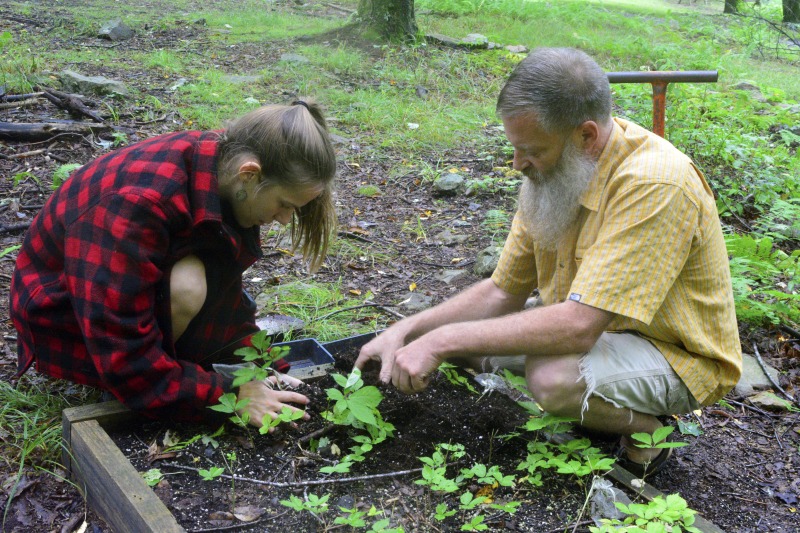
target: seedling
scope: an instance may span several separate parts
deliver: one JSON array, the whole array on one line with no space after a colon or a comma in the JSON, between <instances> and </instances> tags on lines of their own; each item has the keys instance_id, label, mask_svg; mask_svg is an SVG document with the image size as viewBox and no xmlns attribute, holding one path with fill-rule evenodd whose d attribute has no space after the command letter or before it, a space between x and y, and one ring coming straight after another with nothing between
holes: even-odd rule
<instances>
[{"instance_id":1,"label":"seedling","mask_svg":"<svg viewBox=\"0 0 800 533\"><path fill-rule=\"evenodd\" d=\"M602 519L601 527L589 527L591 533L624 533L675 532L702 533L700 529L692 526L695 521L696 511L689 508L685 500L676 494L670 494L665 497L657 496L647 504L633 503L626 505L615 501L616 508L629 515L621 521L617 519Z\"/></svg>"},{"instance_id":2,"label":"seedling","mask_svg":"<svg viewBox=\"0 0 800 533\"><path fill-rule=\"evenodd\" d=\"M444 362L439 366L438 371L441 372L450 383L456 386L463 386L473 393L478 394L478 391L472 385L469 379L459 372L456 365L450 363Z\"/></svg>"},{"instance_id":3,"label":"seedling","mask_svg":"<svg viewBox=\"0 0 800 533\"><path fill-rule=\"evenodd\" d=\"M72 163L59 166L53 174L52 179L52 189L57 189L71 174L73 172L83 165Z\"/></svg>"},{"instance_id":4,"label":"seedling","mask_svg":"<svg viewBox=\"0 0 800 533\"><path fill-rule=\"evenodd\" d=\"M153 468L141 474L147 485L151 487L155 487L163 478L163 473L158 468Z\"/></svg>"}]
</instances>

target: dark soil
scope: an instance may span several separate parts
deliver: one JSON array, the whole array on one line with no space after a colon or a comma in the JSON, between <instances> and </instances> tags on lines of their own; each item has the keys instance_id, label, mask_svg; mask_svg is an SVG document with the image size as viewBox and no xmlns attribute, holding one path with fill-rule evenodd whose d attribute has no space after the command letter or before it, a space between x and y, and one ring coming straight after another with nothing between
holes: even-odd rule
<instances>
[{"instance_id":1,"label":"dark soil","mask_svg":"<svg viewBox=\"0 0 800 533\"><path fill-rule=\"evenodd\" d=\"M369 261L341 256L331 257L315 281L342 282L344 291L372 291L376 302L394 305L406 299L411 284L434 305L479 279L469 269L478 251L492 243L492 233L483 223L489 210L513 211L513 194L487 193L438 199L417 167L400 164L407 155L371 145L372 138L336 138L341 162L338 190L342 238L381 254ZM408 531L457 531L456 517L442 524L429 522L436 503L446 501L455 508L453 497L433 495L413 483L418 473L376 478L370 476L420 467L417 456L429 456L437 442L457 442L468 448L467 461L497 464L507 474L515 474L515 466L524 456L523 439L500 440L522 422L522 413L500 394L478 398L439 377L425 394L407 397L385 388L381 412L398 428L395 438L383 443L348 475L365 477L359 481L282 489L241 482L236 485L236 507L249 503L263 511L254 530L315 531L322 527L311 515L294 513L278 503L290 494L332 494L329 503L366 509L373 505ZM771 414L752 408L745 399L730 396L733 411L714 406L682 420L700 422L702 436L677 435L689 445L676 450L669 468L647 480L663 493L679 492L704 517L728 532L793 532L800 529L800 433L799 414ZM197 457L196 467L223 466L222 450L236 449L240 476L287 483L320 479L319 466L336 457L308 455L309 445L299 441L323 422L316 414L311 421L271 437L254 436L258 447L251 449L233 431L220 438L220 450L193 447L175 458L147 465L144 454L152 439L170 429L187 438L201 429L143 425L122 448L141 469L157 467L169 473L165 499L188 529L212 529L229 525L230 487L226 481L202 482L196 473L171 468L165 463ZM52 173L63 163L85 163L109 150L96 142L113 140L110 132L94 138L62 136L42 143L0 141L0 250L20 244L27 225L49 195ZM3 531L72 531L83 521L83 500L78 492L55 476L27 466L18 474L16 460L0 461L0 506L4 510ZM571 529L585 499L584 489L574 478L547 472L542 487L496 488L495 503L518 499L524 506L516 516L484 510L493 529L546 532ZM265 67L292 43L226 45L209 39L205 27L182 21L177 13L164 28L142 33L124 45L131 50L179 49L194 61L206 61L215 47L225 46L225 64L232 73L248 72L254 58ZM130 142L188 127L171 105L168 87L176 80L166 80L156 71L119 71L96 63L80 66L84 75L107 75L162 100L166 110L153 111L134 101L113 103L118 112L118 131L126 133ZM70 14L58 7L25 15L11 7L0 15L1 23L40 37L43 48L64 49L110 45L93 37L77 34L67 41L48 30L70 24ZM744 350L750 353L755 342L766 362L781 370L781 386L790 393L800 388L798 343L773 330L741 331ZM416 154L416 161L435 167L448 164L473 179L493 173L491 156L500 156L501 133L487 128L481 146L445 153ZM278 241L264 232L266 257L247 276L248 290L257 295L265 286L302 273L300 261L272 251ZM0 350L0 378L11 381L16 362L15 332L8 318L8 288L15 255L0 257L0 310L3 341ZM30 123L75 119L41 98L34 107L0 109L0 121ZM460 244L444 245L435 236L446 229L467 238ZM0 449L4 458L18 458L17 450L7 446L7 430L0 427ZM370 199L354 192L365 183L379 186L383 194ZM377 308L364 320L386 325L394 317ZM449 283L438 278L445 269L464 268L463 276ZM109 531L108 525L89 511L89 531ZM24 378L40 381L60 393L64 387L32 372ZM346 454L349 444L343 432L330 434ZM214 504L198 502L200 489L212 491ZM426 232L412 235L403 222L419 223ZM108 112L98 99L92 109L104 117ZM24 171L34 175L14 185L13 178ZM342 16L321 6L319 16ZM595 439L597 446L609 451L612 443ZM168 14L170 6L148 2ZM451 54L480 53L451 50ZM311 409L324 409L319 401Z\"/></svg>"}]
</instances>

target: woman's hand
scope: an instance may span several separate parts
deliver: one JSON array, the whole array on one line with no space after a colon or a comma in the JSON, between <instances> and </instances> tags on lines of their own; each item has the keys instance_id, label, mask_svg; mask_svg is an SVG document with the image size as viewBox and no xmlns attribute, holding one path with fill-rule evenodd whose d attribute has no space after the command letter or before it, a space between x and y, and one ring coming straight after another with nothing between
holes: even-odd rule
<instances>
[{"instance_id":1,"label":"woman's hand","mask_svg":"<svg viewBox=\"0 0 800 533\"><path fill-rule=\"evenodd\" d=\"M285 406L296 412L302 410L289 404L307 405L310 401L307 397L299 393L271 388L266 381L251 381L240 386L237 397L237 401L250 400L238 413L241 417L244 413L249 413L249 424L261 428L263 418L268 414L272 419L276 419ZM307 420L311 417L307 413L303 416L303 420ZM271 433L276 428L270 428Z\"/></svg>"}]
</instances>

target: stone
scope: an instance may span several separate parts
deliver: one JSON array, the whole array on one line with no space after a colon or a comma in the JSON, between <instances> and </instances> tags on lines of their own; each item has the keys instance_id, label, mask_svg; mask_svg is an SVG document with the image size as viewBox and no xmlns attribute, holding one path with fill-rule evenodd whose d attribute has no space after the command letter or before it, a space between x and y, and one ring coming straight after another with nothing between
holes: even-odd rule
<instances>
[{"instance_id":1,"label":"stone","mask_svg":"<svg viewBox=\"0 0 800 533\"><path fill-rule=\"evenodd\" d=\"M128 88L121 82L100 76L95 76L87 77L70 70L66 70L61 73L60 78L63 88L67 91L80 94L111 95L128 95Z\"/></svg>"},{"instance_id":2,"label":"stone","mask_svg":"<svg viewBox=\"0 0 800 533\"><path fill-rule=\"evenodd\" d=\"M448 173L442 175L434 181L433 186L434 191L436 194L449 196L456 195L462 191L464 187L465 181L464 177L456 173Z\"/></svg>"},{"instance_id":3,"label":"stone","mask_svg":"<svg viewBox=\"0 0 800 533\"><path fill-rule=\"evenodd\" d=\"M520 54L526 53L530 50L525 46L523 45L508 45L504 47L507 51Z\"/></svg>"},{"instance_id":4,"label":"stone","mask_svg":"<svg viewBox=\"0 0 800 533\"><path fill-rule=\"evenodd\" d=\"M755 395L748 397L748 400L756 406L767 411L778 412L788 412L793 405L790 401L778 396L774 393L769 391L763 391Z\"/></svg>"},{"instance_id":5,"label":"stone","mask_svg":"<svg viewBox=\"0 0 800 533\"><path fill-rule=\"evenodd\" d=\"M764 96L759 87L753 83L748 81L742 81L733 86L732 89L736 90L740 90L750 92L753 99L760 102L766 102L767 100Z\"/></svg>"},{"instance_id":6,"label":"stone","mask_svg":"<svg viewBox=\"0 0 800 533\"><path fill-rule=\"evenodd\" d=\"M743 354L743 368L742 375L734 390L736 395L745 397L751 395L756 391L770 388L772 385L767 376L762 369L755 357L748 354ZM777 384L779 373L776 369L766 365L768 371Z\"/></svg>"},{"instance_id":7,"label":"stone","mask_svg":"<svg viewBox=\"0 0 800 533\"><path fill-rule=\"evenodd\" d=\"M221 76L223 80L229 83L236 84L243 84L254 83L260 80L262 76L254 75L226 75Z\"/></svg>"},{"instance_id":8,"label":"stone","mask_svg":"<svg viewBox=\"0 0 800 533\"><path fill-rule=\"evenodd\" d=\"M467 271L463 269L455 269L453 270L445 270L439 274L435 276L436 279L442 281L447 284L450 285L456 281L463 278L467 273Z\"/></svg>"},{"instance_id":9,"label":"stone","mask_svg":"<svg viewBox=\"0 0 800 533\"><path fill-rule=\"evenodd\" d=\"M412 292L407 294L405 299L398 305L400 305L407 310L413 312L417 312L430 308L433 300L432 297L416 292Z\"/></svg>"},{"instance_id":10,"label":"stone","mask_svg":"<svg viewBox=\"0 0 800 533\"><path fill-rule=\"evenodd\" d=\"M297 54L289 53L285 53L280 56L280 62L303 63L309 63L309 59L301 55Z\"/></svg>"},{"instance_id":11,"label":"stone","mask_svg":"<svg viewBox=\"0 0 800 533\"><path fill-rule=\"evenodd\" d=\"M489 246L479 252L473 267L474 274L483 277L487 277L491 275L497 266L502 248L502 246Z\"/></svg>"},{"instance_id":12,"label":"stone","mask_svg":"<svg viewBox=\"0 0 800 533\"><path fill-rule=\"evenodd\" d=\"M468 240L469 236L461 234L454 233L449 229L447 229L434 236L434 243L441 244L447 246L451 246L459 244L462 244Z\"/></svg>"},{"instance_id":13,"label":"stone","mask_svg":"<svg viewBox=\"0 0 800 533\"><path fill-rule=\"evenodd\" d=\"M134 31L122 21L117 19L106 22L98 32L98 37L108 39L112 41L121 41L131 39L134 35Z\"/></svg>"},{"instance_id":14,"label":"stone","mask_svg":"<svg viewBox=\"0 0 800 533\"><path fill-rule=\"evenodd\" d=\"M475 34L468 34L461 42L466 45L473 48L488 48L489 41L487 37L481 34L473 33Z\"/></svg>"}]
</instances>

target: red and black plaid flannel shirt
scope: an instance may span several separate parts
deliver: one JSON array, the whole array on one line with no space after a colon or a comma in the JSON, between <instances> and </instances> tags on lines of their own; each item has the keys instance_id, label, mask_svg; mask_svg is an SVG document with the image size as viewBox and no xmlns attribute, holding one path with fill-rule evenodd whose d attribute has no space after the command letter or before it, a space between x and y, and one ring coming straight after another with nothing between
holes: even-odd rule
<instances>
[{"instance_id":1,"label":"red and black plaid flannel shirt","mask_svg":"<svg viewBox=\"0 0 800 533\"><path fill-rule=\"evenodd\" d=\"M217 135L213 132L181 132L156 137L108 154L79 169L53 194L33 222L20 249L11 288L11 315L18 333L20 375L35 361L37 370L52 376L106 389L131 408L154 417L181 420L210 419L214 413L206 408L232 387L230 381L206 369L212 361L244 344L240 340L255 332L255 305L242 291L241 274L261 256L258 228L242 229L235 222L218 195L216 174ZM173 263L189 254L196 254L205 262L209 284L207 304L178 343L173 342L170 329L169 276Z\"/></svg>"}]
</instances>

